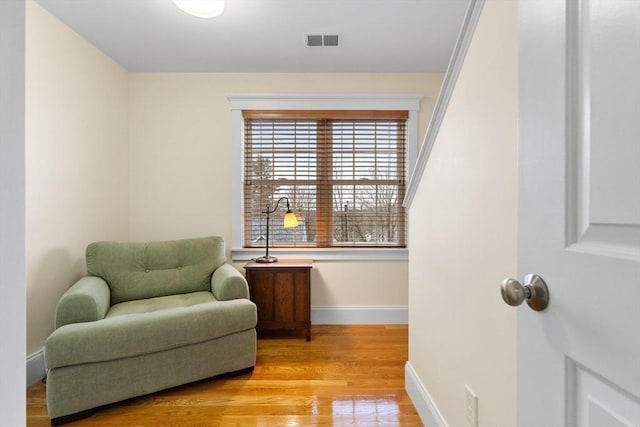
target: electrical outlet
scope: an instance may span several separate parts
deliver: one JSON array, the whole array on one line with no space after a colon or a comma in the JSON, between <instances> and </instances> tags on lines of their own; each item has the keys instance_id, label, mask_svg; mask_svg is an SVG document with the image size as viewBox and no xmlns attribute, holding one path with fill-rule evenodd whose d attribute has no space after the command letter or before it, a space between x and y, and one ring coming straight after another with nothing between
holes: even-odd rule
<instances>
[{"instance_id":1,"label":"electrical outlet","mask_svg":"<svg viewBox=\"0 0 640 427\"><path fill-rule=\"evenodd\" d=\"M469 386L465 384L465 410L466 418L468 422L471 427L478 427L478 399L476 394L471 390Z\"/></svg>"}]
</instances>

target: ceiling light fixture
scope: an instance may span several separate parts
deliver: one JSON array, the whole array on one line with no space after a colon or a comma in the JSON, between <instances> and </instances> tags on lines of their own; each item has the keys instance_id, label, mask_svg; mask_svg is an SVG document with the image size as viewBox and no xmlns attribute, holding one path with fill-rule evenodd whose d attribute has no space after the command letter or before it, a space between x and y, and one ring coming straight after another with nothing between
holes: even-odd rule
<instances>
[{"instance_id":1,"label":"ceiling light fixture","mask_svg":"<svg viewBox=\"0 0 640 427\"><path fill-rule=\"evenodd\" d=\"M202 18L211 18L219 16L224 10L224 0L173 0L176 6L190 15Z\"/></svg>"}]
</instances>

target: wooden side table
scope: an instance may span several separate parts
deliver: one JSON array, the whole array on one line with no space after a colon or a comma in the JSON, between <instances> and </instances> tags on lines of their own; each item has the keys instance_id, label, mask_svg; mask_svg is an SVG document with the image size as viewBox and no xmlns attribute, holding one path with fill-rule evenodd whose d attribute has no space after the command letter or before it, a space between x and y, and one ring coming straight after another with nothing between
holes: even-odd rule
<instances>
[{"instance_id":1,"label":"wooden side table","mask_svg":"<svg viewBox=\"0 0 640 427\"><path fill-rule=\"evenodd\" d=\"M306 341L310 340L311 323L310 316L310 271L313 266L312 260L302 259L300 260L282 260L272 263L259 263L252 261L244 266L249 287L250 299L257 305L258 317L257 331L280 330L306 330Z\"/></svg>"}]
</instances>

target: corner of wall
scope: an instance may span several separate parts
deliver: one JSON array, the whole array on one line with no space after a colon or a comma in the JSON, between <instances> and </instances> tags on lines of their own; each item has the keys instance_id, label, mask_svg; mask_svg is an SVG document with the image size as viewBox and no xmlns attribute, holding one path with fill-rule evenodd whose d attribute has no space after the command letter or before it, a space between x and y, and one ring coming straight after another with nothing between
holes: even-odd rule
<instances>
[{"instance_id":1,"label":"corner of wall","mask_svg":"<svg viewBox=\"0 0 640 427\"><path fill-rule=\"evenodd\" d=\"M421 381L418 375L413 368L410 362L407 362L405 366L405 388L417 411L421 420L425 426L442 427L449 427L437 407L436 404Z\"/></svg>"},{"instance_id":2,"label":"corner of wall","mask_svg":"<svg viewBox=\"0 0 640 427\"><path fill-rule=\"evenodd\" d=\"M455 425L465 425L465 385L470 386L478 396L479 425L515 426L516 354L516 312L504 304L499 296L498 287L501 279L517 273L517 1L486 0L433 146L410 209L409 300L409 371L407 387L417 404L440 414L440 421Z\"/></svg>"},{"instance_id":3,"label":"corner of wall","mask_svg":"<svg viewBox=\"0 0 640 427\"><path fill-rule=\"evenodd\" d=\"M52 330L56 300L85 272L84 253L87 244L94 240L125 239L128 233L127 209L128 173L127 157L128 143L127 111L128 77L126 70L34 1L27 1L25 17L25 68L23 73L25 80L25 216L25 245L27 312L27 353L39 351Z\"/></svg>"}]
</instances>

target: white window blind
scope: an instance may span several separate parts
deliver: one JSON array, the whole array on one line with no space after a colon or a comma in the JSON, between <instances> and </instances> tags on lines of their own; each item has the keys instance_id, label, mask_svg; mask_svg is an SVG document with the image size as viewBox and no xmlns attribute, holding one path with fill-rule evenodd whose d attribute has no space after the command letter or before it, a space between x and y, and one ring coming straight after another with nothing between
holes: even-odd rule
<instances>
[{"instance_id":1,"label":"white window blind","mask_svg":"<svg viewBox=\"0 0 640 427\"><path fill-rule=\"evenodd\" d=\"M299 222L298 228L285 229L282 224L283 209L273 214L270 226L270 247L405 247L406 222L402 199L405 192L406 166L406 131L407 111L268 111L244 110L244 122L244 248L265 247L266 219L262 213L268 204L273 207L278 199L284 196L288 198Z\"/></svg>"}]
</instances>

